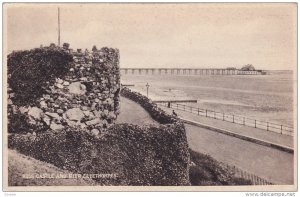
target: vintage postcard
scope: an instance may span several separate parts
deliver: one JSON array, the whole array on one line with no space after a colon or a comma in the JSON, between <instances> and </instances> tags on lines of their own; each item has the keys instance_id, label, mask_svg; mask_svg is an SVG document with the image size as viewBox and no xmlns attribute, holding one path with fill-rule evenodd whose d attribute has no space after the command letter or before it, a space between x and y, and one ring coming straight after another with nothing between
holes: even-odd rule
<instances>
[{"instance_id":1,"label":"vintage postcard","mask_svg":"<svg viewBox=\"0 0 300 197\"><path fill-rule=\"evenodd\" d=\"M286 196L293 196L297 188L297 15L297 3L39 3L3 3L3 97L4 101L3 156L3 191L10 191L283 191Z\"/></svg>"}]
</instances>

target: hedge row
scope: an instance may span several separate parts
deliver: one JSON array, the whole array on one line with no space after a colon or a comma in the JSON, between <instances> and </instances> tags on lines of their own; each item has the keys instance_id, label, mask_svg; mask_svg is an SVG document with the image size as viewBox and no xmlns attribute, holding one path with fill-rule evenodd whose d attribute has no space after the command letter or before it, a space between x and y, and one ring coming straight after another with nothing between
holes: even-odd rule
<instances>
[{"instance_id":1,"label":"hedge row","mask_svg":"<svg viewBox=\"0 0 300 197\"><path fill-rule=\"evenodd\" d=\"M151 126L147 127L141 127L129 124L121 124L115 125L108 129L107 133L102 133L101 137L96 138L78 130L67 130L57 133L50 132L24 135L18 134L13 134L9 136L8 144L9 148L18 150L21 153L42 161L50 163L62 169L65 169L75 173L86 174L105 174L110 173L117 174L117 179L95 179L99 185L155 185L159 186L176 185L189 185L189 153L185 130L180 123L175 123L171 125L162 125L158 127Z\"/></svg>"},{"instance_id":2,"label":"hedge row","mask_svg":"<svg viewBox=\"0 0 300 197\"><path fill-rule=\"evenodd\" d=\"M123 87L121 90L121 96L128 98L134 101L139 104L149 113L152 118L162 124L171 124L177 122L179 119L166 113L166 112L161 109L147 97L137 92L132 91L128 88L127 87Z\"/></svg>"}]
</instances>

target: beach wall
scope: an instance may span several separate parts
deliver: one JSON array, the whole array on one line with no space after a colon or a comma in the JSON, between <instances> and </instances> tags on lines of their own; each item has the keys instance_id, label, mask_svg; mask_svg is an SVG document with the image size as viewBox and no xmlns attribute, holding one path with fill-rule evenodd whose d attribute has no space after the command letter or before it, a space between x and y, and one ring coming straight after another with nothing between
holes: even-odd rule
<instances>
[{"instance_id":1,"label":"beach wall","mask_svg":"<svg viewBox=\"0 0 300 197\"><path fill-rule=\"evenodd\" d=\"M14 81L9 79L9 98L8 102L9 116L9 123L20 120L16 119L14 115L18 114L30 124L35 127L33 130L37 131L36 126L42 127L42 132L47 128L54 130L62 130L68 127L76 127L98 134L100 129L107 128L114 123L114 121L119 113L119 106L120 102L119 98L120 84L119 61L119 52L117 49L104 48L90 53L84 53L78 52L73 54L73 60L64 66L68 69L63 75L57 75L51 78L45 83L41 93L39 98L35 98L35 100L27 103L18 102L20 99L19 95L14 93L15 86ZM31 63L35 63L37 59L43 59L44 55L28 57L34 60L26 60L21 51L19 56L9 56L8 67L13 67L17 57L22 56L23 60L18 62L21 66L27 66ZM38 49L46 53L52 52L56 50L60 51L63 49L57 48L47 49ZM41 73L47 65L39 66ZM23 132L11 127L14 131L9 130L9 132ZM50 58L51 60L55 59L54 53ZM61 53L68 53L68 51L64 51ZM32 54L37 54L33 50ZM16 72L12 70L12 75ZM42 75L37 80L43 77ZM23 63L28 65L22 65Z\"/></svg>"}]
</instances>

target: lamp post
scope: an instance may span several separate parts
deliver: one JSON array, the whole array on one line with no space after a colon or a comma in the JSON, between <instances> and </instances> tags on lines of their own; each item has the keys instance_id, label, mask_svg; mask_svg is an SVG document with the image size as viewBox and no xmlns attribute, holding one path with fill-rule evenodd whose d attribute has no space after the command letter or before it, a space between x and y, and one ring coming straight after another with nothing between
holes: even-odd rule
<instances>
[{"instance_id":1,"label":"lamp post","mask_svg":"<svg viewBox=\"0 0 300 197\"><path fill-rule=\"evenodd\" d=\"M147 91L147 98L148 96L148 90L150 86L148 83L148 81L146 85Z\"/></svg>"}]
</instances>

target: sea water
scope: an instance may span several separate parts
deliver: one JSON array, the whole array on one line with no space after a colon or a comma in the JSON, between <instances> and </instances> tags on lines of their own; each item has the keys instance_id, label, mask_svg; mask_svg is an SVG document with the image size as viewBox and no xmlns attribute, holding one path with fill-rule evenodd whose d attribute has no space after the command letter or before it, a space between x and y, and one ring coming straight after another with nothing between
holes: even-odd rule
<instances>
[{"instance_id":1,"label":"sea water","mask_svg":"<svg viewBox=\"0 0 300 197\"><path fill-rule=\"evenodd\" d=\"M293 77L293 71L274 71L267 74L269 75L172 75L168 74L156 75L123 74L121 77L121 83L126 84L134 84L133 90L137 91L145 95L147 94L147 89L146 84L149 83L148 94L152 100L196 99L198 103L184 103L187 105L204 109L208 109L229 114L234 114L271 122L293 126L293 117L295 105L294 100L294 88L296 81Z\"/></svg>"}]
</instances>

